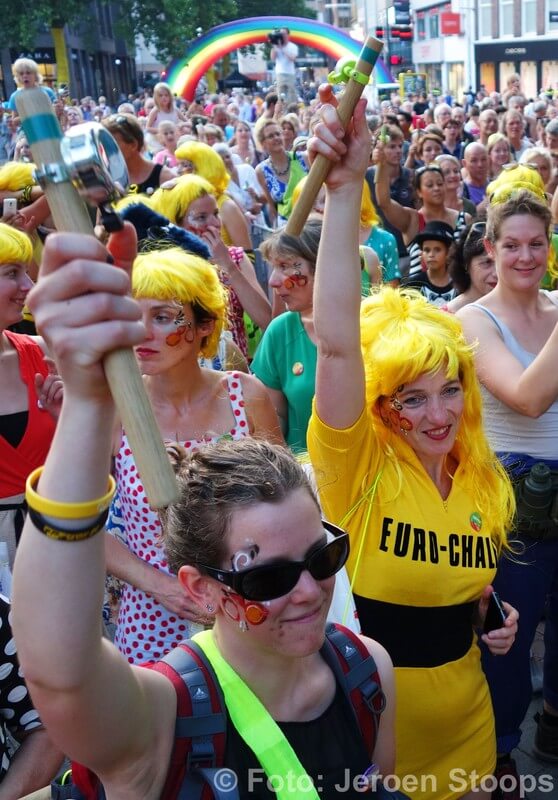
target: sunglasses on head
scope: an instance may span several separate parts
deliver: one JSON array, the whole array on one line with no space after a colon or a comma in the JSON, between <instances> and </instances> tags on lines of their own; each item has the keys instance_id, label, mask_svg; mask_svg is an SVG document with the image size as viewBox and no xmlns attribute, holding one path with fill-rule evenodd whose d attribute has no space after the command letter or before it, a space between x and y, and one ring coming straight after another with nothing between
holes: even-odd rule
<instances>
[{"instance_id":1,"label":"sunglasses on head","mask_svg":"<svg viewBox=\"0 0 558 800\"><path fill-rule=\"evenodd\" d=\"M525 167L533 170L538 171L538 166L532 163L522 162L523 163L516 162L513 162L502 165L502 169L506 171L511 171L520 167Z\"/></svg>"},{"instance_id":2,"label":"sunglasses on head","mask_svg":"<svg viewBox=\"0 0 558 800\"><path fill-rule=\"evenodd\" d=\"M334 539L315 549L302 561L284 561L252 567L241 571L225 570L202 564L196 564L199 571L227 586L246 600L265 602L284 596L294 589L304 571L308 571L315 581L322 581L332 577L345 565L350 549L348 533L322 519L323 528L334 535Z\"/></svg>"},{"instance_id":3,"label":"sunglasses on head","mask_svg":"<svg viewBox=\"0 0 558 800\"><path fill-rule=\"evenodd\" d=\"M442 174L442 171L439 165L433 164L429 164L420 167L416 169L415 174L416 177L419 177L426 172L430 171L435 172Z\"/></svg>"},{"instance_id":4,"label":"sunglasses on head","mask_svg":"<svg viewBox=\"0 0 558 800\"><path fill-rule=\"evenodd\" d=\"M477 221L471 225L467 234L465 241L465 246L469 242L471 238L483 238L485 234L486 230L486 221Z\"/></svg>"}]
</instances>

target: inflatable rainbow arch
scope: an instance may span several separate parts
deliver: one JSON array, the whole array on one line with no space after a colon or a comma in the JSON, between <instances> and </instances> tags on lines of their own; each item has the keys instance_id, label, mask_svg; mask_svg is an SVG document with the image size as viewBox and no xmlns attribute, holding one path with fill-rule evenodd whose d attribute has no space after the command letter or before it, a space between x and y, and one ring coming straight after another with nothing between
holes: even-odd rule
<instances>
[{"instance_id":1,"label":"inflatable rainbow arch","mask_svg":"<svg viewBox=\"0 0 558 800\"><path fill-rule=\"evenodd\" d=\"M357 57L362 47L362 42L358 42L343 31L331 25L310 19L285 16L269 16L236 20L215 27L192 42L182 58L174 60L167 69L166 78L174 93L190 101L194 100L196 86L201 78L214 63L227 54L241 47L266 40L268 33L275 28L287 27L290 31L290 39L298 44L309 46L329 56L336 61L342 57L349 55ZM382 59L377 60L374 75L376 86L394 82Z\"/></svg>"}]
</instances>

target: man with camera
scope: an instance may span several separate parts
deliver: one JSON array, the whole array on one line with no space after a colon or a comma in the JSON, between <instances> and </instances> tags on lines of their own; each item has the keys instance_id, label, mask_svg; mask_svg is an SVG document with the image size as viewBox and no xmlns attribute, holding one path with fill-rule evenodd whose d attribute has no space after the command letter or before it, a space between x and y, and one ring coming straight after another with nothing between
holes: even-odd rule
<instances>
[{"instance_id":1,"label":"man with camera","mask_svg":"<svg viewBox=\"0 0 558 800\"><path fill-rule=\"evenodd\" d=\"M295 64L298 53L298 47L293 43L289 41L289 34L290 32L288 28L283 28L272 31L268 36L268 40L272 43L271 54L271 60L275 62L275 76L279 97L286 103L297 102L298 98L296 88L296 68Z\"/></svg>"}]
</instances>

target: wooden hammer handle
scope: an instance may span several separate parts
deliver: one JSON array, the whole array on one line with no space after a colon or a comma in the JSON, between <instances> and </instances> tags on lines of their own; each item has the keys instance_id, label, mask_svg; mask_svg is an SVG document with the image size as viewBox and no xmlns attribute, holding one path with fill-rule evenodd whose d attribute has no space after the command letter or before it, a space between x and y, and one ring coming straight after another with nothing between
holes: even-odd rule
<instances>
[{"instance_id":1,"label":"wooden hammer handle","mask_svg":"<svg viewBox=\"0 0 558 800\"><path fill-rule=\"evenodd\" d=\"M310 170L303 189L297 202L293 209L285 227L285 232L290 235L299 236L303 229L316 197L330 170L332 163L325 155L317 154ZM337 112L343 128L346 129L356 105L364 89L363 84L351 78L348 83L340 98ZM372 36L368 36L359 56L355 70L369 77L372 71L383 46L381 41Z\"/></svg>"},{"instance_id":2,"label":"wooden hammer handle","mask_svg":"<svg viewBox=\"0 0 558 800\"><path fill-rule=\"evenodd\" d=\"M163 508L178 500L178 486L145 390L140 372L132 349L116 349L105 356L104 366L107 379L151 506L155 508ZM19 115L30 145L34 161L39 170L48 165L62 165L60 146L62 133L48 96L40 88L24 89L17 94L16 103ZM93 235L93 228L86 205L71 182L62 178L59 182L47 182L45 193L57 230Z\"/></svg>"}]
</instances>

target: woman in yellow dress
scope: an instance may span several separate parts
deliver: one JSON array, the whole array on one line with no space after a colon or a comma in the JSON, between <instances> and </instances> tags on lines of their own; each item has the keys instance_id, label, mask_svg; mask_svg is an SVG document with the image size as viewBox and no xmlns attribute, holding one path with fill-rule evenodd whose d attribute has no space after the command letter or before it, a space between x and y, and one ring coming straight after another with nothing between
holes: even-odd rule
<instances>
[{"instance_id":1,"label":"woman in yellow dress","mask_svg":"<svg viewBox=\"0 0 558 800\"><path fill-rule=\"evenodd\" d=\"M403 781L402 788L415 799L448 800L468 796L495 767L494 723L488 687L482 671L474 626L485 619L498 554L504 547L514 510L513 491L482 431L481 399L471 351L455 318L432 307L414 293L403 294L387 287L360 303L360 267L357 255L362 180L368 161L370 142L362 105L357 106L349 136L343 137L331 92L322 91L323 104L309 151L322 153L334 161L327 180L326 206L315 280L314 320L318 349L315 403L308 431L308 445L325 515L348 529L353 544L348 566L363 632L383 643L394 661L398 697L396 775ZM494 655L507 653L514 639L519 615L505 602L506 622L482 637ZM489 797L482 785L475 798Z\"/></svg>"}]
</instances>

